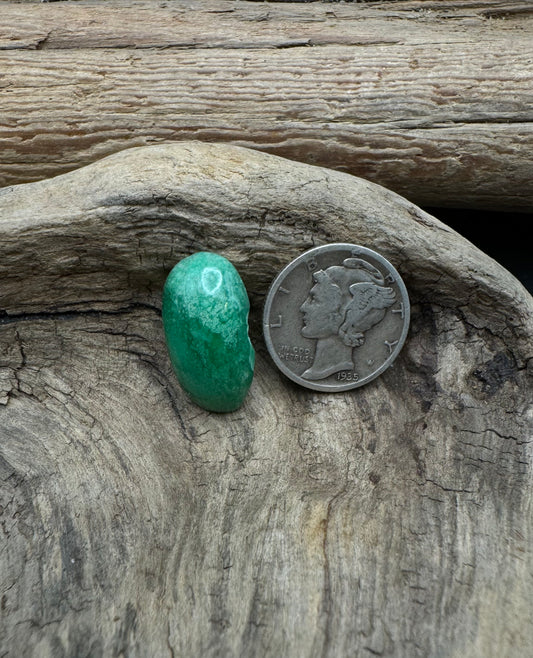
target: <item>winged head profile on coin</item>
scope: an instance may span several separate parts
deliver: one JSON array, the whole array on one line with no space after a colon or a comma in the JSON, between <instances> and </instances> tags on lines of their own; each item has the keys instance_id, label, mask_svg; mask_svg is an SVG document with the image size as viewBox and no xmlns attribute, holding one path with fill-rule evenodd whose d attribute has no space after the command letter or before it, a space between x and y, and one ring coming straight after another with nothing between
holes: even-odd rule
<instances>
[{"instance_id":1,"label":"winged head profile on coin","mask_svg":"<svg viewBox=\"0 0 533 658\"><path fill-rule=\"evenodd\" d=\"M312 366L303 373L302 377L309 380L319 380L341 371L354 369L354 349L362 345L365 339L365 333L384 319L387 309L394 303L396 295L393 289L384 285L385 281L380 271L364 259L351 257L344 260L341 265L335 265L313 273L313 285L300 309L303 315L303 326L300 333L305 337L317 339L315 356Z\"/></svg>"}]
</instances>

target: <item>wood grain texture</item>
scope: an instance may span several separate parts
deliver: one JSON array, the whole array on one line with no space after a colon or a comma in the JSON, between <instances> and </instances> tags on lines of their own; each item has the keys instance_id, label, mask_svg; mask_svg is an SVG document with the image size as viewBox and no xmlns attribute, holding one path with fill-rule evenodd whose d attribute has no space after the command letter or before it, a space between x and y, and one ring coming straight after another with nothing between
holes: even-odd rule
<instances>
[{"instance_id":1,"label":"wood grain texture","mask_svg":"<svg viewBox=\"0 0 533 658\"><path fill-rule=\"evenodd\" d=\"M532 605L533 541L531 510L533 299L509 273L443 224L390 191L352 176L233 146L187 143L126 150L67 175L0 190L0 632L2 657L51 656L372 657L530 658L533 648ZM398 268L408 287L413 309L411 332L395 365L366 387L341 394L321 394L300 388L282 376L268 358L261 336L261 302L276 271L309 246L334 241L352 241L378 250ZM233 414L214 415L194 406L177 386L166 354L160 315L160 294L167 272L182 256L204 249L220 252L235 263L250 293L252 338L259 355L254 382L243 408Z\"/></svg>"},{"instance_id":2,"label":"wood grain texture","mask_svg":"<svg viewBox=\"0 0 533 658\"><path fill-rule=\"evenodd\" d=\"M232 143L352 173L380 183L422 205L518 210L531 210L533 197L532 154L533 14L529 3L461 0L335 4L224 2L105 2L87 1L72 3L35 4L3 3L0 27L0 185L43 179L81 166L126 147L189 139Z\"/></svg>"}]
</instances>

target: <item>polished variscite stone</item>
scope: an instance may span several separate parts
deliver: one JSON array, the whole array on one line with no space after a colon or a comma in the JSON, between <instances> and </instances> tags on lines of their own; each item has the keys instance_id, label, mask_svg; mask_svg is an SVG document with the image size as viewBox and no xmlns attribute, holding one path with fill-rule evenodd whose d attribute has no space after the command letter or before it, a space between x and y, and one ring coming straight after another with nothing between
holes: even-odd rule
<instances>
[{"instance_id":1,"label":"polished variscite stone","mask_svg":"<svg viewBox=\"0 0 533 658\"><path fill-rule=\"evenodd\" d=\"M233 411L241 405L251 384L255 360L255 354L248 335L248 323L249 301L245 287L235 267L225 258L215 253L199 252L180 261L169 274L164 287L162 309L163 324L171 361L179 382L197 404L211 411L224 412Z\"/></svg>"}]
</instances>

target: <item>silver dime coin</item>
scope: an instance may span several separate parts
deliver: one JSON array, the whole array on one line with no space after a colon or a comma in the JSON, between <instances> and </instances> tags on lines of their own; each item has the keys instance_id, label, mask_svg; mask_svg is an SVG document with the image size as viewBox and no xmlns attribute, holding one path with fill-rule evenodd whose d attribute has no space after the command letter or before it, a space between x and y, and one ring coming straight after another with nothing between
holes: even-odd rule
<instances>
[{"instance_id":1,"label":"silver dime coin","mask_svg":"<svg viewBox=\"0 0 533 658\"><path fill-rule=\"evenodd\" d=\"M364 385L378 376L392 364L403 346L409 328L410 306L406 288L397 270L381 255L370 249L352 244L337 243L314 248L302 254L285 267L273 282L266 298L263 321L265 341L272 359L281 371L294 382L313 390L334 392L348 390Z\"/></svg>"}]
</instances>

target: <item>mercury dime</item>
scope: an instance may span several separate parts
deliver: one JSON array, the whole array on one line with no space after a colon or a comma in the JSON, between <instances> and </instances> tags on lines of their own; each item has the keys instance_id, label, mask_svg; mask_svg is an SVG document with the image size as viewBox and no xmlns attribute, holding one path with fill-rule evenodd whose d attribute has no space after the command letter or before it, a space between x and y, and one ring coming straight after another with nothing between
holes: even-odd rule
<instances>
[{"instance_id":1,"label":"mercury dime","mask_svg":"<svg viewBox=\"0 0 533 658\"><path fill-rule=\"evenodd\" d=\"M302 386L319 391L343 391L364 385L378 376L393 363L404 343L408 330L410 314L410 306L406 288L398 272L384 257L370 249L352 244L337 243L313 248L295 259L281 271L272 284L267 296L264 311L264 336L270 355L280 370L289 378Z\"/></svg>"}]
</instances>

